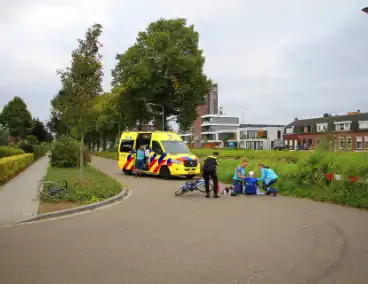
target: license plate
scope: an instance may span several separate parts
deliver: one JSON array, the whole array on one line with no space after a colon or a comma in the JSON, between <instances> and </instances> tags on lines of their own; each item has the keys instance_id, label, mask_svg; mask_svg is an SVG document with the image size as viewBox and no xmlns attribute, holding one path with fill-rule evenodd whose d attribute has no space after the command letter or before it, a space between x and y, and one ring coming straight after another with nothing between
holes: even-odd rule
<instances>
[{"instance_id":1,"label":"license plate","mask_svg":"<svg viewBox=\"0 0 368 284\"><path fill-rule=\"evenodd\" d=\"M189 172L186 174L195 174L195 172Z\"/></svg>"}]
</instances>

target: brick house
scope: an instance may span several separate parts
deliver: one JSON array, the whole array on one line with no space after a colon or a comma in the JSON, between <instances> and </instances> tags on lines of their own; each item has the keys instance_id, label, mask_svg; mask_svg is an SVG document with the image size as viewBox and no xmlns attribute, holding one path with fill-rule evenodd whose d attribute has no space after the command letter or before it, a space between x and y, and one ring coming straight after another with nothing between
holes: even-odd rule
<instances>
[{"instance_id":1,"label":"brick house","mask_svg":"<svg viewBox=\"0 0 368 284\"><path fill-rule=\"evenodd\" d=\"M334 115L324 114L323 117L308 119L296 119L291 123L285 126L283 137L285 144L291 146L295 149L301 149L305 148L314 149L322 140L326 139L330 145L330 150L341 151L351 150L361 151L368 150L368 113L362 113L358 110L357 112L351 112L344 115Z\"/></svg>"}]
</instances>

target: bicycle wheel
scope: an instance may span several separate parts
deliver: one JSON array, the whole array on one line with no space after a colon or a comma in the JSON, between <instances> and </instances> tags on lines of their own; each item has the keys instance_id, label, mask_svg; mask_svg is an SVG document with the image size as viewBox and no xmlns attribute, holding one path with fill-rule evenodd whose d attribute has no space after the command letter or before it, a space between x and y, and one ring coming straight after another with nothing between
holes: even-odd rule
<instances>
[{"instance_id":1,"label":"bicycle wheel","mask_svg":"<svg viewBox=\"0 0 368 284\"><path fill-rule=\"evenodd\" d=\"M203 179L197 186L197 190L203 193L207 192L205 190L205 183ZM210 187L210 191L213 191L213 183L211 179L209 183Z\"/></svg>"},{"instance_id":2,"label":"bicycle wheel","mask_svg":"<svg viewBox=\"0 0 368 284\"><path fill-rule=\"evenodd\" d=\"M182 195L188 191L189 190L186 190L184 185L182 186L178 189L175 191L175 196L179 196Z\"/></svg>"},{"instance_id":3,"label":"bicycle wheel","mask_svg":"<svg viewBox=\"0 0 368 284\"><path fill-rule=\"evenodd\" d=\"M48 184L48 187L54 186L52 187L58 187L58 184L54 182L50 181L47 181L41 180L39 184L39 185L38 189L41 195L49 195L48 192L46 193L43 191L46 184L47 186Z\"/></svg>"}]
</instances>

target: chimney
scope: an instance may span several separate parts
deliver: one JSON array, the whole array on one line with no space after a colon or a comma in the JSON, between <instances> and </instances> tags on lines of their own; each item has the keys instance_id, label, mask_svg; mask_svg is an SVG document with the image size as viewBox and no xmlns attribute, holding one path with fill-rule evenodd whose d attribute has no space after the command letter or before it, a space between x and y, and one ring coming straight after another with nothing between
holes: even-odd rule
<instances>
[{"instance_id":1,"label":"chimney","mask_svg":"<svg viewBox=\"0 0 368 284\"><path fill-rule=\"evenodd\" d=\"M360 113L360 109L359 110L358 108L357 113Z\"/></svg>"},{"instance_id":2,"label":"chimney","mask_svg":"<svg viewBox=\"0 0 368 284\"><path fill-rule=\"evenodd\" d=\"M328 113L324 113L323 116L325 118L326 118L330 115Z\"/></svg>"},{"instance_id":3,"label":"chimney","mask_svg":"<svg viewBox=\"0 0 368 284\"><path fill-rule=\"evenodd\" d=\"M298 120L297 116L295 119L294 117L294 121L297 121Z\"/></svg>"}]
</instances>

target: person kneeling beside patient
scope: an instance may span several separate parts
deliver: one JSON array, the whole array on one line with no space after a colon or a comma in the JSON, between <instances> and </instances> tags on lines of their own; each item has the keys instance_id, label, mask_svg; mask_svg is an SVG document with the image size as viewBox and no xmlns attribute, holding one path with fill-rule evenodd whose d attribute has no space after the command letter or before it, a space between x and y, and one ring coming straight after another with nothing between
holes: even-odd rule
<instances>
[{"instance_id":1,"label":"person kneeling beside patient","mask_svg":"<svg viewBox=\"0 0 368 284\"><path fill-rule=\"evenodd\" d=\"M273 185L277 182L278 178L278 175L271 169L263 164L259 164L259 166L261 173L261 177L256 180L261 181L263 181L263 190L265 190L267 195L271 194L276 195L277 191L276 189L270 187Z\"/></svg>"}]
</instances>

